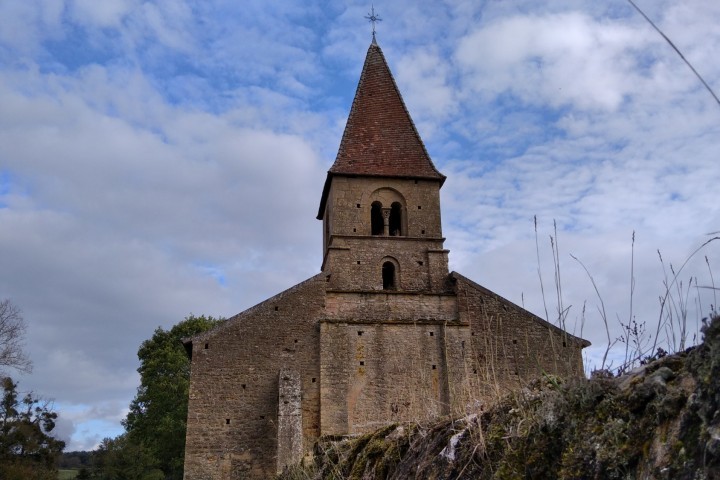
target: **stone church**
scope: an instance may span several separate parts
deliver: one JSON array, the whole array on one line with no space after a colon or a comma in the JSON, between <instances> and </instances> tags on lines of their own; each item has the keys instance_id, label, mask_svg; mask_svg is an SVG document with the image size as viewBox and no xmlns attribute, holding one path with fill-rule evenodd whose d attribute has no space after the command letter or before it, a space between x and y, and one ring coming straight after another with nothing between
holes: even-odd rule
<instances>
[{"instance_id":1,"label":"stone church","mask_svg":"<svg viewBox=\"0 0 720 480\"><path fill-rule=\"evenodd\" d=\"M216 328L184 341L192 362L185 460L185 480L267 478L302 459L320 436L361 434L392 422L419 421L473 411L544 372L578 376L583 374L581 351L590 342L571 335L456 272L450 272L441 225L440 190L446 177L436 169L413 123L379 45L374 41L370 45L336 159L327 174L317 216L323 227L323 262L318 274L233 317Z\"/></svg>"}]
</instances>

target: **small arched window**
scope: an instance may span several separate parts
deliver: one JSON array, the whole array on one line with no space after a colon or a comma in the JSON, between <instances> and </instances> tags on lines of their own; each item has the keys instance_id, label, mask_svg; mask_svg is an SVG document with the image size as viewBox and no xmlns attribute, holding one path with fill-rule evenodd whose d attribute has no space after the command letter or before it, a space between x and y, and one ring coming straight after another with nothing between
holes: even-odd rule
<instances>
[{"instance_id":1,"label":"small arched window","mask_svg":"<svg viewBox=\"0 0 720 480\"><path fill-rule=\"evenodd\" d=\"M382 266L383 290L396 290L396 281L395 266L392 262L386 261Z\"/></svg>"},{"instance_id":2,"label":"small arched window","mask_svg":"<svg viewBox=\"0 0 720 480\"><path fill-rule=\"evenodd\" d=\"M398 202L394 202L391 206L391 210L389 220L389 231L391 236L402 236L402 205Z\"/></svg>"},{"instance_id":3,"label":"small arched window","mask_svg":"<svg viewBox=\"0 0 720 480\"><path fill-rule=\"evenodd\" d=\"M383 235L384 231L384 224L382 212L382 204L377 201L371 204L371 235Z\"/></svg>"}]
</instances>

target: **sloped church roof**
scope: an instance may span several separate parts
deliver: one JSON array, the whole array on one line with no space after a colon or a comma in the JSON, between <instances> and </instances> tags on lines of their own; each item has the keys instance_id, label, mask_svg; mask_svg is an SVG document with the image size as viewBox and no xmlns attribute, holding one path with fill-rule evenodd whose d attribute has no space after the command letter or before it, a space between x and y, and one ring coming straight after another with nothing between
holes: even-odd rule
<instances>
[{"instance_id":1,"label":"sloped church roof","mask_svg":"<svg viewBox=\"0 0 720 480\"><path fill-rule=\"evenodd\" d=\"M446 177L437 170L429 156L406 107L380 47L373 41L369 48L335 162L328 172L317 218L322 219L332 176L337 175L353 175L412 178L438 180L442 184Z\"/></svg>"}]
</instances>

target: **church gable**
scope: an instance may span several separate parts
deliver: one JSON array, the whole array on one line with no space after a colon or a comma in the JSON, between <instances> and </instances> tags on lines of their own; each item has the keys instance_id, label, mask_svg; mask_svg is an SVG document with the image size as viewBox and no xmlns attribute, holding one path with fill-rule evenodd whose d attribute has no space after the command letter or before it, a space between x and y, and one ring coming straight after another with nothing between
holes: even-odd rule
<instances>
[{"instance_id":1,"label":"church gable","mask_svg":"<svg viewBox=\"0 0 720 480\"><path fill-rule=\"evenodd\" d=\"M323 221L323 272L239 314L214 329L184 341L192 360L185 463L185 480L267 478L308 454L319 436L359 434L391 422L428 421L440 415L463 415L542 374L582 375L581 349L589 343L565 332L459 274L450 274L441 223L440 190L445 178L433 165L406 109L380 48L372 41L335 163L328 172L317 217Z\"/></svg>"}]
</instances>

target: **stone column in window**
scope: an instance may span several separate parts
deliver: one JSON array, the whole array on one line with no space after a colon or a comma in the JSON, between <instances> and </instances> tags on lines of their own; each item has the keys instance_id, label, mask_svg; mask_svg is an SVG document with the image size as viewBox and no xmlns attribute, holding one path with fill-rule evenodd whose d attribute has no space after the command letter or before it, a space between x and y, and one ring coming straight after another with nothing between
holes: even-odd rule
<instances>
[{"instance_id":1,"label":"stone column in window","mask_svg":"<svg viewBox=\"0 0 720 480\"><path fill-rule=\"evenodd\" d=\"M391 208L387 208L383 207L382 209L382 213L384 226L384 236L389 236L390 234L390 224L389 226L390 220Z\"/></svg>"}]
</instances>

